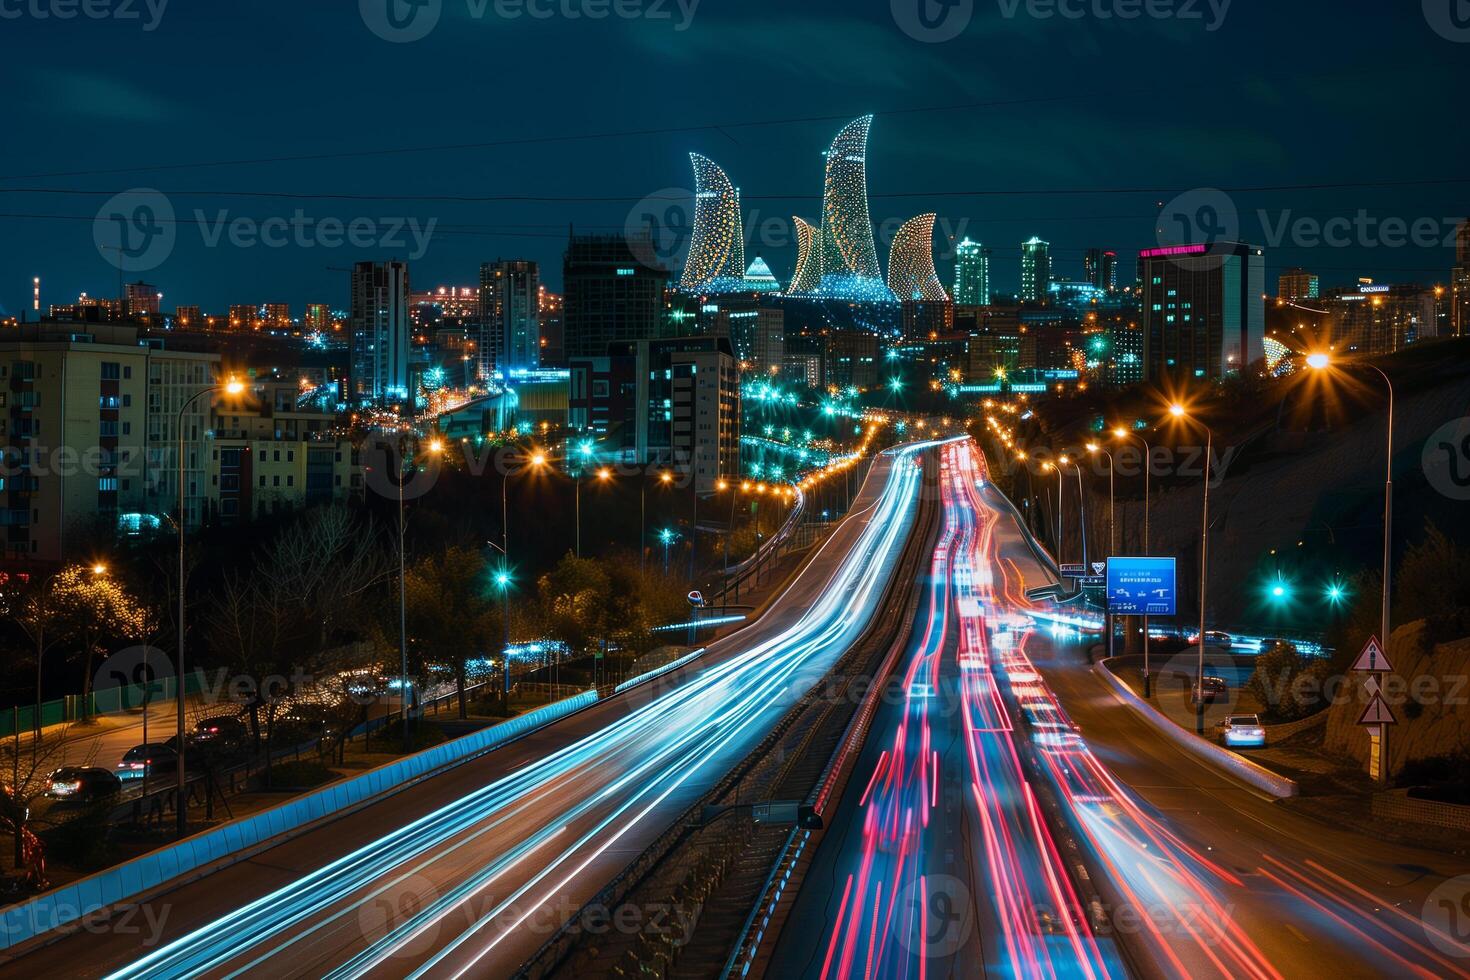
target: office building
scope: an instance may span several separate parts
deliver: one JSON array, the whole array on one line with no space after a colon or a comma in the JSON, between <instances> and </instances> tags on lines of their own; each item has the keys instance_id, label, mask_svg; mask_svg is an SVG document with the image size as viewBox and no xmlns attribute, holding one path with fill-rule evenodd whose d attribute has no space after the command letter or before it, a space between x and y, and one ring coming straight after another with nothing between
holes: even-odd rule
<instances>
[{"instance_id":1,"label":"office building","mask_svg":"<svg viewBox=\"0 0 1470 980\"><path fill-rule=\"evenodd\" d=\"M1335 351L1346 354L1383 354L1395 352L1414 342L1438 335L1438 298L1434 289L1415 284L1382 284L1362 279L1357 286L1328 290L1314 305L1327 314L1317 321L1318 342L1328 344Z\"/></svg>"},{"instance_id":2,"label":"office building","mask_svg":"<svg viewBox=\"0 0 1470 980\"><path fill-rule=\"evenodd\" d=\"M540 344L540 362L543 367L564 367L567 363L563 296L549 292L543 284L540 288L539 304Z\"/></svg>"},{"instance_id":3,"label":"office building","mask_svg":"<svg viewBox=\"0 0 1470 980\"><path fill-rule=\"evenodd\" d=\"M585 357L606 354L611 344L657 339L661 334L670 272L660 266L645 264L638 256L654 256L653 242L645 231L632 240L620 235L573 235L564 256L564 304L563 315L566 356Z\"/></svg>"},{"instance_id":4,"label":"office building","mask_svg":"<svg viewBox=\"0 0 1470 980\"><path fill-rule=\"evenodd\" d=\"M206 322L199 306L179 306L175 308L173 327L180 330L199 330L204 329Z\"/></svg>"},{"instance_id":5,"label":"office building","mask_svg":"<svg viewBox=\"0 0 1470 980\"><path fill-rule=\"evenodd\" d=\"M527 260L498 260L481 265L479 296L481 327L478 343L480 376L487 379L497 370L504 374L518 370L534 370L540 366L540 308L542 296L537 263Z\"/></svg>"},{"instance_id":6,"label":"office building","mask_svg":"<svg viewBox=\"0 0 1470 980\"><path fill-rule=\"evenodd\" d=\"M1019 297L1022 302L1038 302L1046 299L1051 279L1051 264L1048 243L1034 237L1021 245L1021 276Z\"/></svg>"},{"instance_id":7,"label":"office building","mask_svg":"<svg viewBox=\"0 0 1470 980\"><path fill-rule=\"evenodd\" d=\"M1107 292L1117 291L1117 255L1114 251L1097 248L1088 248L1084 260L1084 277L1086 282L1097 289Z\"/></svg>"},{"instance_id":8,"label":"office building","mask_svg":"<svg viewBox=\"0 0 1470 980\"><path fill-rule=\"evenodd\" d=\"M1451 283L1449 299L1449 330L1456 336L1470 335L1470 220L1465 220L1457 227L1456 265L1451 274Z\"/></svg>"},{"instance_id":9,"label":"office building","mask_svg":"<svg viewBox=\"0 0 1470 980\"><path fill-rule=\"evenodd\" d=\"M726 339L709 337L640 341L630 346L636 358L637 462L672 468L692 475L696 493L713 493L719 480L739 472L739 373L732 349Z\"/></svg>"},{"instance_id":10,"label":"office building","mask_svg":"<svg viewBox=\"0 0 1470 980\"><path fill-rule=\"evenodd\" d=\"M1300 268L1291 268L1283 271L1278 278L1278 289L1277 298L1286 302L1292 303L1304 300L1317 300L1320 296L1320 282L1318 276Z\"/></svg>"},{"instance_id":11,"label":"office building","mask_svg":"<svg viewBox=\"0 0 1470 980\"><path fill-rule=\"evenodd\" d=\"M388 404L408 402L410 394L409 366L411 327L409 312L409 278L406 264L398 261L362 262L354 264L351 275L350 331L351 335L350 397L354 403Z\"/></svg>"},{"instance_id":12,"label":"office building","mask_svg":"<svg viewBox=\"0 0 1470 980\"><path fill-rule=\"evenodd\" d=\"M1198 378L1219 379L1239 372L1264 355L1264 249L1248 244L1223 242L1172 246L1145 250L1139 253L1143 290L1140 318L1144 328L1145 378L1153 382L1169 378Z\"/></svg>"},{"instance_id":13,"label":"office building","mask_svg":"<svg viewBox=\"0 0 1470 980\"><path fill-rule=\"evenodd\" d=\"M988 305L990 301L990 250L979 243L966 238L956 248L956 262L953 300L955 304L965 306Z\"/></svg>"}]
</instances>

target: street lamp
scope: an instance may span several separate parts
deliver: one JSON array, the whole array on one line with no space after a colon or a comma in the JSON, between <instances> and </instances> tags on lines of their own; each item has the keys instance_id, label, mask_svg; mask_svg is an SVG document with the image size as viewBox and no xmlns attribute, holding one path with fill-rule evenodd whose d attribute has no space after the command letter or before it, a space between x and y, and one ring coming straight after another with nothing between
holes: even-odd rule
<instances>
[{"instance_id":1,"label":"street lamp","mask_svg":"<svg viewBox=\"0 0 1470 980\"><path fill-rule=\"evenodd\" d=\"M1060 461L1064 464L1072 464L1076 472L1079 495L1079 532L1081 543L1082 563L1084 567L1088 564L1087 535L1087 530L1085 514L1085 496L1080 465L1077 461L1071 460L1066 456L1062 456Z\"/></svg>"},{"instance_id":2,"label":"street lamp","mask_svg":"<svg viewBox=\"0 0 1470 980\"><path fill-rule=\"evenodd\" d=\"M1062 470L1059 466L1048 461L1043 463L1043 469L1048 472L1056 472L1058 480L1058 493L1056 511L1056 547L1057 551L1056 560L1060 566L1062 555L1061 556L1063 528L1063 517L1061 505L1062 491ZM1066 463L1067 457L1059 457L1062 463Z\"/></svg>"},{"instance_id":3,"label":"street lamp","mask_svg":"<svg viewBox=\"0 0 1470 980\"><path fill-rule=\"evenodd\" d=\"M593 443L589 440L585 440L578 445L577 453L580 458L580 463L577 467L574 477L575 481L575 518L576 524L575 535L576 555L579 559L582 555L581 540L581 510L580 503L583 469L586 464L594 455Z\"/></svg>"},{"instance_id":4,"label":"street lamp","mask_svg":"<svg viewBox=\"0 0 1470 980\"><path fill-rule=\"evenodd\" d=\"M1388 410L1386 440L1386 464L1384 494L1384 526L1382 558L1381 625L1381 642L1386 651L1389 644L1393 500L1392 472L1394 449L1395 390L1390 378L1381 368L1371 363L1364 363L1384 380L1388 394ZM1308 355L1306 362L1312 370L1323 371L1332 366L1332 359L1327 353L1316 352ZM1380 771L1380 780L1386 784L1390 779L1387 752L1384 746ZM1380 726L1380 731L1386 734L1386 726Z\"/></svg>"},{"instance_id":5,"label":"street lamp","mask_svg":"<svg viewBox=\"0 0 1470 980\"><path fill-rule=\"evenodd\" d=\"M1205 453L1201 534L1199 619L1197 680L1194 695L1196 714L1196 734L1204 735L1204 716L1203 683L1208 559L1209 504L1210 467L1212 454L1213 432L1207 425L1190 416L1182 403L1175 402L1170 405L1169 411L1174 418L1193 422L1207 433L1207 443Z\"/></svg>"},{"instance_id":6,"label":"street lamp","mask_svg":"<svg viewBox=\"0 0 1470 980\"><path fill-rule=\"evenodd\" d=\"M186 834L187 826L185 695L186 581L185 540L186 536L185 457L184 415L193 404L205 395L220 391L235 397L244 392L245 386L242 382L232 379L224 383L210 385L199 390L185 400L176 413L179 551L178 556L178 621L176 683L176 720L179 745L176 772L176 829L180 839Z\"/></svg>"},{"instance_id":7,"label":"street lamp","mask_svg":"<svg viewBox=\"0 0 1470 980\"><path fill-rule=\"evenodd\" d=\"M640 561L640 573L644 572L646 565L646 499L647 481L645 476L641 484L640 493L640 535L639 539ZM674 475L671 471L665 470L659 473L659 485L665 488L672 486L674 479Z\"/></svg>"},{"instance_id":8,"label":"street lamp","mask_svg":"<svg viewBox=\"0 0 1470 980\"><path fill-rule=\"evenodd\" d=\"M1108 542L1110 555L1116 552L1115 517L1115 464L1111 453L1096 442L1088 443L1086 447L1089 453L1093 455L1101 454L1107 457L1109 462L1109 537Z\"/></svg>"},{"instance_id":9,"label":"street lamp","mask_svg":"<svg viewBox=\"0 0 1470 980\"><path fill-rule=\"evenodd\" d=\"M405 545L406 529L405 504L403 488L405 480L404 463L408 462L410 470L415 464L414 457L406 452L404 439L400 439L397 481L398 525L398 549L400 596L400 664L399 693L403 751L406 755L411 749L409 726L409 688L407 676L406 615L406 549ZM442 439L436 436L430 439L427 445L428 452L436 456L443 451L444 444Z\"/></svg>"},{"instance_id":10,"label":"street lamp","mask_svg":"<svg viewBox=\"0 0 1470 980\"><path fill-rule=\"evenodd\" d=\"M1118 439L1123 440L1133 437L1138 439L1144 447L1145 520L1143 546L1145 556L1150 556L1150 498L1151 448L1145 437L1135 434L1120 426L1114 429L1112 434ZM1151 698L1150 643L1148 617L1146 613L1142 618L1144 653L1144 670L1143 674L1145 698Z\"/></svg>"}]
</instances>

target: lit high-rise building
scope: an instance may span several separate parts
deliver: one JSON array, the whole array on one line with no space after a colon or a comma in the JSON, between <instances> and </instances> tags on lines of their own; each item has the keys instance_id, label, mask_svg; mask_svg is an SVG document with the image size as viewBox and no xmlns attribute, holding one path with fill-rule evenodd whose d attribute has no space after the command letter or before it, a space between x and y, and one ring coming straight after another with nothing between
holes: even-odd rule
<instances>
[{"instance_id":1,"label":"lit high-rise building","mask_svg":"<svg viewBox=\"0 0 1470 980\"><path fill-rule=\"evenodd\" d=\"M1450 328L1455 336L1463 336L1470 335L1470 219L1459 224L1457 231L1456 266L1452 272L1450 303Z\"/></svg>"},{"instance_id":2,"label":"lit high-rise building","mask_svg":"<svg viewBox=\"0 0 1470 980\"><path fill-rule=\"evenodd\" d=\"M1146 380L1157 381L1167 378L1221 378L1239 372L1264 355L1264 251L1259 246L1222 242L1161 247L1140 252L1140 270L1143 276L1142 321Z\"/></svg>"},{"instance_id":3,"label":"lit high-rise building","mask_svg":"<svg viewBox=\"0 0 1470 980\"><path fill-rule=\"evenodd\" d=\"M990 250L979 243L967 238L956 247L956 263L953 301L960 305L990 305L990 281L989 276Z\"/></svg>"},{"instance_id":4,"label":"lit high-rise building","mask_svg":"<svg viewBox=\"0 0 1470 980\"><path fill-rule=\"evenodd\" d=\"M540 335L539 320L541 292L537 262L526 260L499 260L481 265L480 284L481 335L477 344L480 378L490 377L491 372L538 368L540 362Z\"/></svg>"},{"instance_id":5,"label":"lit high-rise building","mask_svg":"<svg viewBox=\"0 0 1470 980\"><path fill-rule=\"evenodd\" d=\"M409 396L409 364L411 329L409 313L409 282L407 265L397 260L382 263L360 262L355 264L351 276L351 393L354 401L380 403L405 402Z\"/></svg>"},{"instance_id":6,"label":"lit high-rise building","mask_svg":"<svg viewBox=\"0 0 1470 980\"><path fill-rule=\"evenodd\" d=\"M1117 255L1114 251L1097 248L1089 248L1085 254L1084 263L1085 281L1096 288L1111 292L1117 290Z\"/></svg>"},{"instance_id":7,"label":"lit high-rise building","mask_svg":"<svg viewBox=\"0 0 1470 980\"><path fill-rule=\"evenodd\" d=\"M1320 298L1320 282L1318 276L1300 268L1291 268L1283 271L1278 278L1278 289L1277 298L1287 302L1294 302L1305 299L1314 300Z\"/></svg>"},{"instance_id":8,"label":"lit high-rise building","mask_svg":"<svg viewBox=\"0 0 1470 980\"><path fill-rule=\"evenodd\" d=\"M691 293L719 292L741 288L740 281L745 268L743 227L739 193L722 169L709 159L696 153L690 153L695 176L695 206L692 238L681 282L682 290Z\"/></svg>"},{"instance_id":9,"label":"lit high-rise building","mask_svg":"<svg viewBox=\"0 0 1470 980\"><path fill-rule=\"evenodd\" d=\"M304 321L305 328L311 332L326 332L331 328L332 319L329 307L325 304L314 303L307 305Z\"/></svg>"},{"instance_id":10,"label":"lit high-rise building","mask_svg":"<svg viewBox=\"0 0 1470 980\"><path fill-rule=\"evenodd\" d=\"M201 330L206 326L200 307L195 305L176 306L173 327L180 330Z\"/></svg>"},{"instance_id":11,"label":"lit high-rise building","mask_svg":"<svg viewBox=\"0 0 1470 980\"><path fill-rule=\"evenodd\" d=\"M820 229L799 217L792 217L797 237L798 253L795 273L788 291L793 294L804 295L813 293L820 288L821 276Z\"/></svg>"},{"instance_id":12,"label":"lit high-rise building","mask_svg":"<svg viewBox=\"0 0 1470 980\"><path fill-rule=\"evenodd\" d=\"M609 344L659 338L665 310L665 291L669 284L669 272L661 266L646 264L638 257L655 255L651 235L642 231L634 242L621 235L572 236L564 256L564 330L567 357L586 357L606 355Z\"/></svg>"},{"instance_id":13,"label":"lit high-rise building","mask_svg":"<svg viewBox=\"0 0 1470 980\"><path fill-rule=\"evenodd\" d=\"M915 300L936 303L946 303L950 299L936 273L933 255L933 229L937 214L930 213L915 217L901 226L894 238L890 251L888 282L889 289L901 301Z\"/></svg>"},{"instance_id":14,"label":"lit high-rise building","mask_svg":"<svg viewBox=\"0 0 1470 980\"><path fill-rule=\"evenodd\" d=\"M818 291L821 296L852 301L893 302L895 298L884 282L877 255L867 194L866 159L868 137L873 117L869 115L853 121L838 134L827 153L820 239L821 284Z\"/></svg>"},{"instance_id":15,"label":"lit high-rise building","mask_svg":"<svg viewBox=\"0 0 1470 980\"><path fill-rule=\"evenodd\" d=\"M139 280L139 282L124 284L124 308L126 316L132 318L156 318L159 314L162 295L154 285Z\"/></svg>"},{"instance_id":16,"label":"lit high-rise building","mask_svg":"<svg viewBox=\"0 0 1470 980\"><path fill-rule=\"evenodd\" d=\"M1035 302L1046 299L1051 279L1051 266L1049 250L1049 243L1034 237L1022 244L1020 296L1020 300Z\"/></svg>"}]
</instances>

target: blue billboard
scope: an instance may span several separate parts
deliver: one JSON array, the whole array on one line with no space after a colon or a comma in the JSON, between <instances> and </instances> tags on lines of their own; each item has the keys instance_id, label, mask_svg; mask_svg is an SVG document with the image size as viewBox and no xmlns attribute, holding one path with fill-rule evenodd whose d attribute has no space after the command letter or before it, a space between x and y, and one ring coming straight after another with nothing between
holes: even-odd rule
<instances>
[{"instance_id":1,"label":"blue billboard","mask_svg":"<svg viewBox=\"0 0 1470 980\"><path fill-rule=\"evenodd\" d=\"M1125 558L1109 558L1107 565L1107 585L1108 611L1114 614L1161 616L1170 617L1177 614L1176 578L1176 558L1143 557Z\"/></svg>"}]
</instances>

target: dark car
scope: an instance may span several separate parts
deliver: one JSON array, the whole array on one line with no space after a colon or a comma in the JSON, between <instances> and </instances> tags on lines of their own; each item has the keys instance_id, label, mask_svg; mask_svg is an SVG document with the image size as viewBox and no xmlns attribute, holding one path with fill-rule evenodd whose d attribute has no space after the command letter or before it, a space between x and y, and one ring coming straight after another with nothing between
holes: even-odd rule
<instances>
[{"instance_id":1,"label":"dark car","mask_svg":"<svg viewBox=\"0 0 1470 980\"><path fill-rule=\"evenodd\" d=\"M1223 678L1206 675L1199 684L1194 686L1192 690L1192 699L1194 703L1212 703L1223 698L1227 698L1229 691L1228 683Z\"/></svg>"},{"instance_id":2,"label":"dark car","mask_svg":"<svg viewBox=\"0 0 1470 980\"><path fill-rule=\"evenodd\" d=\"M112 771L98 767L62 767L51 773L46 796L62 802L84 804L106 799L120 793L122 789L121 781Z\"/></svg>"},{"instance_id":3,"label":"dark car","mask_svg":"<svg viewBox=\"0 0 1470 980\"><path fill-rule=\"evenodd\" d=\"M145 776L176 772L178 757L176 750L167 743L149 743L138 745L127 751L113 771L122 780L140 779Z\"/></svg>"},{"instance_id":4,"label":"dark car","mask_svg":"<svg viewBox=\"0 0 1470 980\"><path fill-rule=\"evenodd\" d=\"M197 722L190 736L191 741L202 743L213 742L225 743L241 741L247 737L248 729L242 720L236 715L223 715L204 719Z\"/></svg>"}]
</instances>

